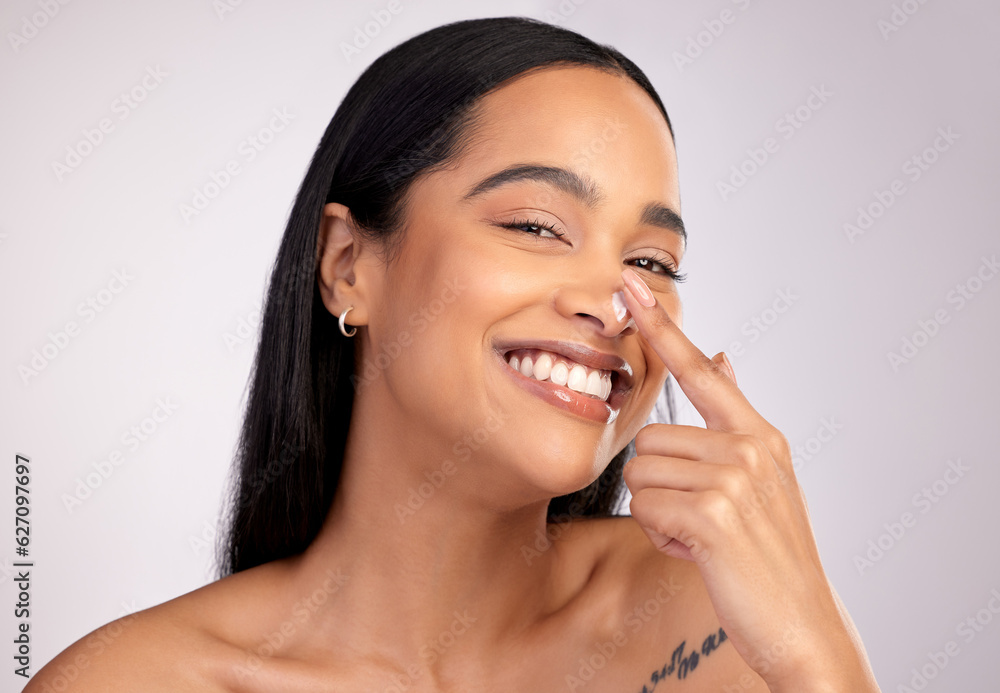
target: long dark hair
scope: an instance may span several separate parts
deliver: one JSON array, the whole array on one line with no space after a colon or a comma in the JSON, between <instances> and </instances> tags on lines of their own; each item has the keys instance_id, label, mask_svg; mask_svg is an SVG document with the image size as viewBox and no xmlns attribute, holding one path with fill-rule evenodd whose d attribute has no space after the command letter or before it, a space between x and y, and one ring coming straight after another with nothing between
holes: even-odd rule
<instances>
[{"instance_id":1,"label":"long dark hair","mask_svg":"<svg viewBox=\"0 0 1000 693\"><path fill-rule=\"evenodd\" d=\"M633 79L661 109L672 137L673 131L662 101L642 71L616 49L596 43L572 31L529 18L505 17L460 21L437 27L404 42L373 61L349 90L318 144L295 200L268 285L245 414L235 456L233 485L227 501L226 532L221 536L219 568L222 576L302 552L319 532L337 490L353 402L354 342L339 334L337 322L321 301L316 278L318 233L325 203L338 202L347 206L358 231L384 249L390 263L404 223L406 193L417 177L432 171L459 155L477 121L476 104L484 95L529 70L560 64L588 66ZM623 496L622 466L635 453L632 440L590 487L550 501L549 520L614 514ZM668 404L674 405L667 381Z\"/></svg>"}]
</instances>

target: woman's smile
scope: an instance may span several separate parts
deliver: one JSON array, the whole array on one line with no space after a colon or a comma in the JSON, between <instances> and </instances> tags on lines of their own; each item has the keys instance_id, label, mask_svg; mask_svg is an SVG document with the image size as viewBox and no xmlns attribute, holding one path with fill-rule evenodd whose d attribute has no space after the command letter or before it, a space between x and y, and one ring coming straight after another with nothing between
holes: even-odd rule
<instances>
[{"instance_id":1,"label":"woman's smile","mask_svg":"<svg viewBox=\"0 0 1000 693\"><path fill-rule=\"evenodd\" d=\"M524 390L555 407L587 419L608 425L615 423L624 400L632 390L633 368L623 357L599 352L583 345L565 341L537 340L508 343L494 350L502 360L505 372Z\"/></svg>"}]
</instances>

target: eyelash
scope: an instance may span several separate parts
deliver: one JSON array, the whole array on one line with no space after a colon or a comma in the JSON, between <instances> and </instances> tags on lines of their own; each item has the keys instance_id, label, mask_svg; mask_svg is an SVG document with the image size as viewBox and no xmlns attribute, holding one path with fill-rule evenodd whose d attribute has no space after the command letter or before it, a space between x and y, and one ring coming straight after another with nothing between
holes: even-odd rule
<instances>
[{"instance_id":1,"label":"eyelash","mask_svg":"<svg viewBox=\"0 0 1000 693\"><path fill-rule=\"evenodd\" d=\"M671 260L665 257L654 256L650 256L635 258L632 260L646 260L654 262L660 265L664 271L659 273L654 272L654 274L663 274L678 283L686 281L687 275L676 271ZM531 221L516 219L508 223L496 224L503 228L514 230L522 230L521 227L532 227L550 232L559 239L566 234L557 231L550 225L536 219ZM524 231L522 232L541 237L530 231Z\"/></svg>"}]
</instances>

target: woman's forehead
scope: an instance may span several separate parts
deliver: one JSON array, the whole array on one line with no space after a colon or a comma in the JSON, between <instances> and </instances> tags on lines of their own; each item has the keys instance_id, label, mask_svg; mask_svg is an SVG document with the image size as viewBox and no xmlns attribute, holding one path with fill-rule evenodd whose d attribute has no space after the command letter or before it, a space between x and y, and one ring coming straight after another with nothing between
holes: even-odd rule
<instances>
[{"instance_id":1,"label":"woman's forehead","mask_svg":"<svg viewBox=\"0 0 1000 693\"><path fill-rule=\"evenodd\" d=\"M625 186L648 197L658 197L675 207L679 207L676 154L669 128L660 110L644 90L631 79L591 68L574 66L534 71L485 96L477 106L474 124L468 131L468 141L459 156L437 181L452 190L459 185L463 197L480 181L496 172L520 165L559 167L598 182L603 191Z\"/></svg>"}]
</instances>

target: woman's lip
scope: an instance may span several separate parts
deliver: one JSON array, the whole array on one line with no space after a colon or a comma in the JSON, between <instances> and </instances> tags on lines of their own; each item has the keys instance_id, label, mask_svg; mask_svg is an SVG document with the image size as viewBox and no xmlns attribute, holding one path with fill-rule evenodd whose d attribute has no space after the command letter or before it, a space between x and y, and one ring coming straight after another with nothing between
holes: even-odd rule
<instances>
[{"instance_id":1,"label":"woman's lip","mask_svg":"<svg viewBox=\"0 0 1000 693\"><path fill-rule=\"evenodd\" d=\"M518 385L530 393L556 407L590 420L608 425L614 423L620 412L621 405L628 391L617 388L613 389L607 402L574 391L566 387L557 385L548 381L541 381L525 376L511 367L504 357L503 352L495 351L502 367Z\"/></svg>"}]
</instances>

